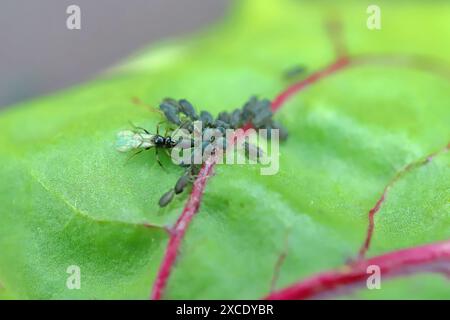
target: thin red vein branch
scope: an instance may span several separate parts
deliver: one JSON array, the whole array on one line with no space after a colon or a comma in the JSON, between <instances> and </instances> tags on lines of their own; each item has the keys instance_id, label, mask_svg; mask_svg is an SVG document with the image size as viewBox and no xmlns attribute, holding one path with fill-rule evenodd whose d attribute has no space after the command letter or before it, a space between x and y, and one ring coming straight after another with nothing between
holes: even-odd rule
<instances>
[{"instance_id":1,"label":"thin red vein branch","mask_svg":"<svg viewBox=\"0 0 450 320\"><path fill-rule=\"evenodd\" d=\"M373 235L375 224L374 218L376 214L380 209L382 205L386 199L390 189L404 176L411 171L418 168L423 166L429 163L439 154L444 153L448 151L450 147L450 143L443 148L419 160L410 163L404 167L399 171L394 176L385 187L380 197L375 204L369 211L368 216L369 222L365 240L360 249L358 255L358 259L364 259L365 256L370 247L371 242Z\"/></svg>"},{"instance_id":2,"label":"thin red vein branch","mask_svg":"<svg viewBox=\"0 0 450 320\"><path fill-rule=\"evenodd\" d=\"M276 261L272 278L270 288L270 292L274 291L276 287L281 270L281 268L287 256L289 244L289 240L290 230L289 228L286 234L284 244L281 252L278 257Z\"/></svg>"},{"instance_id":3,"label":"thin red vein branch","mask_svg":"<svg viewBox=\"0 0 450 320\"><path fill-rule=\"evenodd\" d=\"M336 59L341 57L348 56L348 51L346 43L344 40L342 20L334 13L329 17L325 23L325 28L328 35L329 40L332 45L335 55Z\"/></svg>"},{"instance_id":4,"label":"thin red vein branch","mask_svg":"<svg viewBox=\"0 0 450 320\"><path fill-rule=\"evenodd\" d=\"M417 273L436 272L448 275L450 271L450 240L446 241L400 250L377 256L367 260L360 261L350 266L344 266L338 269L323 272L312 276L281 290L271 293L263 299L270 300L287 300L304 299L321 298L339 294L347 294L358 288L366 286L368 279L374 272L368 266L375 266L379 268L380 274L383 279L408 275Z\"/></svg>"}]
</instances>

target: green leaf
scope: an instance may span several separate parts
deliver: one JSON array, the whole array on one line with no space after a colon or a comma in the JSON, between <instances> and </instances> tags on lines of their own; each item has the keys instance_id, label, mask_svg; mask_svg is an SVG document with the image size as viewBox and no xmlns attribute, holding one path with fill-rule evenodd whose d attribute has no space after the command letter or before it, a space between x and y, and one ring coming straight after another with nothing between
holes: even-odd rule
<instances>
[{"instance_id":1,"label":"green leaf","mask_svg":"<svg viewBox=\"0 0 450 320\"><path fill-rule=\"evenodd\" d=\"M164 210L157 205L160 195L172 187L182 171L163 158L167 172L158 167L153 152L147 152L126 163L127 156L114 151L115 134L128 127L128 120L152 130L161 119L159 115L131 102L134 96L155 107L166 96L189 99L200 109L207 109L214 114L240 106L252 95L273 98L290 83L281 76L289 66L304 65L312 72L332 62L335 55L324 28L330 9L329 4L288 0L250 0L237 3L235 11L225 22L189 40L178 40L153 47L94 81L54 95L38 99L10 109L0 115L0 291L0 298L67 299L148 298L169 236L162 228L147 228L144 223L164 226L173 223L182 210L188 194L180 195ZM275 117L289 129L289 139L281 145L280 172L272 176L261 176L258 166L217 166L215 175L208 184L200 210L186 234L176 266L169 280L165 298L260 298L268 293L276 262L282 251L287 253L276 284L279 288L326 269L339 267L355 256L365 237L369 211L377 201L387 183L406 165L446 145L450 139L450 85L448 79L428 70L416 70L398 65L383 66L366 64L347 69L315 84L290 101ZM375 219L375 233L369 255L450 238L450 155L442 154L429 163L409 172L393 186ZM374 32L366 28L368 2L353 1L334 7L343 21L345 41L352 55L389 53L426 55L450 64L449 24L450 5L444 2L381 2L382 29ZM355 292L350 298L449 298L449 285L437 275L425 275L383 282L383 290ZM82 288L70 290L66 285L70 265L80 266Z\"/></svg>"}]
</instances>

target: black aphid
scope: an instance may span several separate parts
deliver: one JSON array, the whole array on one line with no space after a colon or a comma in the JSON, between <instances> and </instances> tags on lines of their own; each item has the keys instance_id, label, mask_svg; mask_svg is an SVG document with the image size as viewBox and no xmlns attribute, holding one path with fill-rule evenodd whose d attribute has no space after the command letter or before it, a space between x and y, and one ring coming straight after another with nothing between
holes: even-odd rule
<instances>
[{"instance_id":1,"label":"black aphid","mask_svg":"<svg viewBox=\"0 0 450 320\"><path fill-rule=\"evenodd\" d=\"M244 122L248 122L250 121L252 117L254 112L255 106L258 102L258 100L256 96L252 96L244 105L242 110L241 117L242 121Z\"/></svg>"},{"instance_id":2,"label":"black aphid","mask_svg":"<svg viewBox=\"0 0 450 320\"><path fill-rule=\"evenodd\" d=\"M177 125L179 129L186 129L192 134L195 129L194 123L199 119L202 123L202 138L201 148L203 152L208 151L214 152L216 147L226 149L228 142L225 136L226 130L230 128L236 129L248 124L257 129L267 129L269 139L272 134L272 129L278 129L280 139L285 140L288 134L285 128L273 120L273 114L270 101L266 99L259 99L254 95L242 107L231 112L220 112L216 119L207 111L201 111L198 116L192 104L185 99L178 100L167 98L159 105L168 122ZM159 135L159 125L156 134L151 134L143 128L135 127L135 132L130 130L119 132L118 141L118 151L138 150L135 154L154 147L156 151L156 159L161 166L158 155L158 149L170 149L178 145L184 149L194 148L194 140L181 138L176 142L171 136ZM201 167L201 164L194 164L194 152L191 156L191 163L178 165L186 169L185 173L178 179L174 187L163 195L158 202L161 207L167 206L173 199L175 195L183 192L187 186L193 182ZM257 161L264 156L262 149L245 141L244 146L245 155Z\"/></svg>"},{"instance_id":3,"label":"black aphid","mask_svg":"<svg viewBox=\"0 0 450 320\"><path fill-rule=\"evenodd\" d=\"M272 124L271 123L273 129L278 129L279 131L279 136L280 140L285 141L288 137L288 133L287 129L282 126L282 125L277 122L273 121ZM269 132L270 134L270 131Z\"/></svg>"},{"instance_id":4,"label":"black aphid","mask_svg":"<svg viewBox=\"0 0 450 320\"><path fill-rule=\"evenodd\" d=\"M225 123L228 123L229 124L231 119L231 115L228 112L224 111L225 112L220 112L218 115L217 120L219 120Z\"/></svg>"},{"instance_id":5,"label":"black aphid","mask_svg":"<svg viewBox=\"0 0 450 320\"><path fill-rule=\"evenodd\" d=\"M236 109L231 113L230 120L230 126L233 128L238 128L243 125L242 120L242 112L240 109Z\"/></svg>"},{"instance_id":6,"label":"black aphid","mask_svg":"<svg viewBox=\"0 0 450 320\"><path fill-rule=\"evenodd\" d=\"M212 115L207 111L201 111L200 114L200 119L202 122L204 127L208 127L214 124L214 119Z\"/></svg>"},{"instance_id":7,"label":"black aphid","mask_svg":"<svg viewBox=\"0 0 450 320\"><path fill-rule=\"evenodd\" d=\"M181 125L181 121L178 115L179 111L177 107L167 101L160 103L160 108L163 112L167 120L172 123L177 125Z\"/></svg>"},{"instance_id":8,"label":"black aphid","mask_svg":"<svg viewBox=\"0 0 450 320\"><path fill-rule=\"evenodd\" d=\"M245 141L244 144L244 148L245 156L251 160L258 162L264 155L264 153L262 149L255 145L250 143L247 141Z\"/></svg>"},{"instance_id":9,"label":"black aphid","mask_svg":"<svg viewBox=\"0 0 450 320\"><path fill-rule=\"evenodd\" d=\"M306 69L306 67L301 65L297 65L287 69L283 72L283 76L288 79L296 77L305 73Z\"/></svg>"},{"instance_id":10,"label":"black aphid","mask_svg":"<svg viewBox=\"0 0 450 320\"><path fill-rule=\"evenodd\" d=\"M162 196L159 201L159 205L160 207L164 207L168 205L172 200L174 196L175 192L173 189L171 189Z\"/></svg>"},{"instance_id":11,"label":"black aphid","mask_svg":"<svg viewBox=\"0 0 450 320\"><path fill-rule=\"evenodd\" d=\"M190 165L179 165L186 168L185 172L177 181L174 188L165 193L160 199L159 202L160 207L164 207L168 205L173 199L174 195L182 193L188 185L192 184L196 176L200 172L201 165L188 164Z\"/></svg>"},{"instance_id":12,"label":"black aphid","mask_svg":"<svg viewBox=\"0 0 450 320\"><path fill-rule=\"evenodd\" d=\"M194 108L190 102L184 99L180 100L179 99L178 103L180 106L180 111L183 113L192 120L197 120L198 118L198 117Z\"/></svg>"},{"instance_id":13,"label":"black aphid","mask_svg":"<svg viewBox=\"0 0 450 320\"><path fill-rule=\"evenodd\" d=\"M229 123L223 121L218 119L217 118L214 122L214 127L221 128L219 127L227 129L231 127Z\"/></svg>"},{"instance_id":14,"label":"black aphid","mask_svg":"<svg viewBox=\"0 0 450 320\"><path fill-rule=\"evenodd\" d=\"M174 188L175 194L179 194L182 193L186 186L191 182L191 178L189 175L185 174L179 178Z\"/></svg>"}]
</instances>

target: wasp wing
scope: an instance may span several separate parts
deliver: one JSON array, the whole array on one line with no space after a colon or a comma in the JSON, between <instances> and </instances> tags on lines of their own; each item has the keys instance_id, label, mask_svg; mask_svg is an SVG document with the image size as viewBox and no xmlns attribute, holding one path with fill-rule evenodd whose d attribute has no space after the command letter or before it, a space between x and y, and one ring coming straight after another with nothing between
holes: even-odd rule
<instances>
[{"instance_id":1,"label":"wasp wing","mask_svg":"<svg viewBox=\"0 0 450 320\"><path fill-rule=\"evenodd\" d=\"M121 152L127 152L132 150L141 149L146 149L154 146L154 136L156 135L144 133L140 133L129 130L125 130L118 132L117 136L116 145L116 149Z\"/></svg>"}]
</instances>

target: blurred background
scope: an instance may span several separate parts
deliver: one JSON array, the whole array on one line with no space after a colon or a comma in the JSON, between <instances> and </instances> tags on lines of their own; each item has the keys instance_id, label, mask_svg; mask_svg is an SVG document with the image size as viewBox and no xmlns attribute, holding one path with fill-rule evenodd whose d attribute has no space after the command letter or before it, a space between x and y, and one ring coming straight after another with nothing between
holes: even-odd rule
<instances>
[{"instance_id":1,"label":"blurred background","mask_svg":"<svg viewBox=\"0 0 450 320\"><path fill-rule=\"evenodd\" d=\"M0 5L0 108L66 87L88 79L121 60L138 49L163 38L179 36L199 30L224 16L230 4L230 0L90 0L1 0ZM81 30L67 30L66 23L67 15L66 10L69 5L78 5L81 10Z\"/></svg>"}]
</instances>

